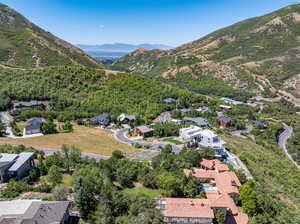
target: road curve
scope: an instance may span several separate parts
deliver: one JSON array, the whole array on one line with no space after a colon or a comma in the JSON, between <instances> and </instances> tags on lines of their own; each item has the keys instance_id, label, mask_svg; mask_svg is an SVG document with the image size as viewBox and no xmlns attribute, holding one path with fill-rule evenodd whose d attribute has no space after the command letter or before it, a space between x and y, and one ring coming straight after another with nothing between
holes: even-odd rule
<instances>
[{"instance_id":1,"label":"road curve","mask_svg":"<svg viewBox=\"0 0 300 224\"><path fill-rule=\"evenodd\" d=\"M283 124L284 126L284 131L279 135L278 142L279 147L282 149L285 155L296 167L300 168L299 164L295 161L289 153L287 149L286 144L287 140L293 135L293 129L292 127L285 124Z\"/></svg>"},{"instance_id":2,"label":"road curve","mask_svg":"<svg viewBox=\"0 0 300 224\"><path fill-rule=\"evenodd\" d=\"M136 143L146 147L149 147L157 149L160 147L166 146L167 145L171 145L174 153L178 154L181 150L182 150L183 146L179 146L173 143L166 142L162 141L153 142L139 141L135 141L128 138L126 136L129 130L127 129L120 129L116 131L115 130L114 135L115 139L120 142L123 143L130 145L131 145Z\"/></svg>"}]
</instances>

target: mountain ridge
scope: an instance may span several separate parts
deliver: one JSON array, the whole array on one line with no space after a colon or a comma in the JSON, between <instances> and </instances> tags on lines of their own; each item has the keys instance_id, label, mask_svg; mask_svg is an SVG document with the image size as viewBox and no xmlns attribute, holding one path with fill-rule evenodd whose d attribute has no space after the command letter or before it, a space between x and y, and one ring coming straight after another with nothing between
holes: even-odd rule
<instances>
[{"instance_id":1,"label":"mountain ridge","mask_svg":"<svg viewBox=\"0 0 300 224\"><path fill-rule=\"evenodd\" d=\"M300 74L300 66L295 62L300 52L300 31L299 27L300 19L300 4L297 3L278 10L269 14L248 19L218 30L199 39L170 50L162 51L153 51L141 52L135 51L121 58L113 64L113 68L130 72L137 72L149 76L161 79L176 85L181 82L185 75L189 78L193 77L197 83L204 76L211 76L229 83L234 87L244 90L248 90L254 94L269 96L279 93L279 90L284 91L298 97L300 96L300 79L297 74Z\"/></svg>"},{"instance_id":2,"label":"mountain ridge","mask_svg":"<svg viewBox=\"0 0 300 224\"><path fill-rule=\"evenodd\" d=\"M28 68L33 67L37 67L53 65L84 65L94 67L99 67L100 65L97 61L78 48L46 31L32 23L26 18L8 6L0 3L0 63L13 67L24 67Z\"/></svg>"}]
</instances>

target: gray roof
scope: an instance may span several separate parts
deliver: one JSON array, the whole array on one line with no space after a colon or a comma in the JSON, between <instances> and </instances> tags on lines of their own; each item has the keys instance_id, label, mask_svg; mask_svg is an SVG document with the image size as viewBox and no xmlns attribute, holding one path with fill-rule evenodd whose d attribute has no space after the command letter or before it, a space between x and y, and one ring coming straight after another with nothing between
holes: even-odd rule
<instances>
[{"instance_id":1,"label":"gray roof","mask_svg":"<svg viewBox=\"0 0 300 224\"><path fill-rule=\"evenodd\" d=\"M194 117L196 118L188 117L184 117L183 120L191 122L197 124L195 125L204 126L209 126L208 120L207 122L205 119L204 119L200 117Z\"/></svg>"},{"instance_id":2,"label":"gray roof","mask_svg":"<svg viewBox=\"0 0 300 224\"><path fill-rule=\"evenodd\" d=\"M11 162L17 159L18 155L19 154L12 154L4 153L0 153L0 162Z\"/></svg>"},{"instance_id":3,"label":"gray roof","mask_svg":"<svg viewBox=\"0 0 300 224\"><path fill-rule=\"evenodd\" d=\"M42 122L43 124L43 119L39 117L36 117L32 118L28 120L27 121L26 127L24 128L28 131L29 130L33 130L40 129Z\"/></svg>"},{"instance_id":4,"label":"gray roof","mask_svg":"<svg viewBox=\"0 0 300 224\"><path fill-rule=\"evenodd\" d=\"M13 165L9 168L9 171L13 171L12 172L16 171L26 162L30 159L33 158L35 153L33 152L24 152L20 153L17 159Z\"/></svg>"},{"instance_id":5,"label":"gray roof","mask_svg":"<svg viewBox=\"0 0 300 224\"><path fill-rule=\"evenodd\" d=\"M251 120L250 122L254 125L258 126L262 128L267 128L267 125L264 123L260 121L256 120Z\"/></svg>"},{"instance_id":6,"label":"gray roof","mask_svg":"<svg viewBox=\"0 0 300 224\"><path fill-rule=\"evenodd\" d=\"M199 108L195 110L202 113L209 111L209 108L205 106L201 106L203 107L199 107Z\"/></svg>"},{"instance_id":7,"label":"gray roof","mask_svg":"<svg viewBox=\"0 0 300 224\"><path fill-rule=\"evenodd\" d=\"M101 114L92 118L90 118L90 121L93 123L97 124L108 125L110 122L110 115L108 113L104 113L102 114Z\"/></svg>"},{"instance_id":8,"label":"gray roof","mask_svg":"<svg viewBox=\"0 0 300 224\"><path fill-rule=\"evenodd\" d=\"M183 113L187 113L193 111L189 108L183 108L179 110Z\"/></svg>"},{"instance_id":9,"label":"gray roof","mask_svg":"<svg viewBox=\"0 0 300 224\"><path fill-rule=\"evenodd\" d=\"M16 200L14 201L8 201L0 202L0 224L4 224L8 223L13 224L60 224L65 214L68 210L70 202L66 201L50 201L28 200Z\"/></svg>"}]
</instances>

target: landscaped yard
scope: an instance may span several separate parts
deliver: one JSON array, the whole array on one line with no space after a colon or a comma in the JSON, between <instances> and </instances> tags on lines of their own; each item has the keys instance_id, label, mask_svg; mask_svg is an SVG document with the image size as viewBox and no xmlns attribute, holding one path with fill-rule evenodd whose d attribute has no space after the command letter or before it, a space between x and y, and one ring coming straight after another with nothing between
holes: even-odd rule
<instances>
[{"instance_id":1,"label":"landscaped yard","mask_svg":"<svg viewBox=\"0 0 300 224\"><path fill-rule=\"evenodd\" d=\"M127 188L122 191L129 194L142 194L155 198L153 197L157 197L161 195L161 194L159 190L151 189L140 186L137 186L133 188Z\"/></svg>"},{"instance_id":2,"label":"landscaped yard","mask_svg":"<svg viewBox=\"0 0 300 224\"><path fill-rule=\"evenodd\" d=\"M0 144L7 144L31 146L31 147L51 149L60 149L63 144L69 145L73 145L79 148L83 152L95 153L96 154L110 156L113 151L117 150L121 150L122 152L131 153L138 151L132 147L121 143L115 140L112 133L110 131L99 129L82 126L74 125L74 133L64 133L48 135L30 138L18 139L0 138Z\"/></svg>"},{"instance_id":3,"label":"landscaped yard","mask_svg":"<svg viewBox=\"0 0 300 224\"><path fill-rule=\"evenodd\" d=\"M171 138L165 138L164 141L176 144L176 145L180 145L184 144L184 143L175 139Z\"/></svg>"}]
</instances>

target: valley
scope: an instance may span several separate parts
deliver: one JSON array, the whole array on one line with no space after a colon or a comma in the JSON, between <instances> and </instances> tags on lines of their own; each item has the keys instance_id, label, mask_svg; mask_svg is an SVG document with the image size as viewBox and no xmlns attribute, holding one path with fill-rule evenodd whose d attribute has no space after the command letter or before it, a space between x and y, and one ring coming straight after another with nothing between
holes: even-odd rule
<instances>
[{"instance_id":1,"label":"valley","mask_svg":"<svg viewBox=\"0 0 300 224\"><path fill-rule=\"evenodd\" d=\"M103 224L169 224L173 223L242 224L300 224L300 138L300 80L299 72L300 38L300 3L291 5L266 15L245 20L214 32L202 38L175 48L164 45L131 45L118 43L105 45L73 45L40 28L11 8L0 3L0 224L24 222L42 224L52 223ZM88 54L112 51L120 56L117 60L104 62L95 59ZM15 203L20 203L24 208L16 213Z\"/></svg>"}]
</instances>

